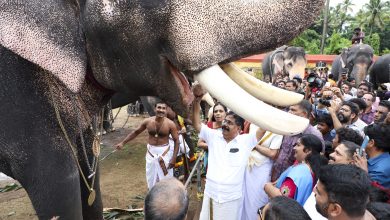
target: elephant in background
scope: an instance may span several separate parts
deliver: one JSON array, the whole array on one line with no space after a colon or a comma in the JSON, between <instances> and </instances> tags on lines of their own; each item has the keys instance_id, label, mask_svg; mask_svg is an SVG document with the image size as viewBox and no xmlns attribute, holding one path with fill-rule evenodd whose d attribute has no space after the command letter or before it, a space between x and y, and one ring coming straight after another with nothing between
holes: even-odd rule
<instances>
[{"instance_id":1,"label":"elephant in background","mask_svg":"<svg viewBox=\"0 0 390 220\"><path fill-rule=\"evenodd\" d=\"M26 190L39 219L50 219L55 216L65 219L102 219L103 206L100 193L98 161L96 149L96 132L90 129L91 120L116 92L123 93L130 97L149 96L157 96L165 101L179 114L185 115L193 98L190 88L185 77L203 77L207 83L214 74L210 72L218 68L218 64L225 64L256 53L265 52L289 41L311 25L323 6L323 1L309 0L243 1L239 0L219 1L181 1L173 0L161 1L139 0L135 1L35 0L0 0L0 99L2 103L0 110L0 171L19 181ZM269 107L258 102L257 106L266 107L264 114L271 112L277 117L265 117L258 120L266 125L290 134L301 130L308 124L302 119L280 112L267 110ZM271 121L279 118L288 126L277 126ZM228 103L232 96L227 95L223 100ZM231 104L230 109L240 109ZM298 119L303 126L297 126ZM223 76L218 72L218 79ZM250 107L242 109L254 110Z\"/></svg>"},{"instance_id":2,"label":"elephant in background","mask_svg":"<svg viewBox=\"0 0 390 220\"><path fill-rule=\"evenodd\" d=\"M371 83L373 83L375 91L378 87L381 84L390 82L390 54L386 54L378 58L369 70L369 79Z\"/></svg>"},{"instance_id":3,"label":"elephant in background","mask_svg":"<svg viewBox=\"0 0 390 220\"><path fill-rule=\"evenodd\" d=\"M333 60L331 72L335 81L339 80L340 74L344 70L342 69L347 69L347 76L355 78L356 82L356 85L359 85L362 81L366 79L368 71L373 62L374 50L370 45L364 44L354 44L350 48L342 50L341 54L339 55Z\"/></svg>"},{"instance_id":4,"label":"elephant in background","mask_svg":"<svg viewBox=\"0 0 390 220\"><path fill-rule=\"evenodd\" d=\"M304 49L300 47L292 47L284 45L269 53L265 57L262 63L263 81L269 82L273 82L278 75L282 77L287 75L291 80L295 75L299 75L302 78L304 78L304 71L306 67L307 63L305 56L306 55Z\"/></svg>"}]
</instances>

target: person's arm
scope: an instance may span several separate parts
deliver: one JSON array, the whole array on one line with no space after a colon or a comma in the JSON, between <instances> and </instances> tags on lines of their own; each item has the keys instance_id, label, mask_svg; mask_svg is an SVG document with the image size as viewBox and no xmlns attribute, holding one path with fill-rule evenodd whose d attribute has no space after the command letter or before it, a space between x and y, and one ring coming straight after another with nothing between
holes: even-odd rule
<instances>
[{"instance_id":1,"label":"person's arm","mask_svg":"<svg viewBox=\"0 0 390 220\"><path fill-rule=\"evenodd\" d=\"M170 127L170 133L174 142L174 148L172 157L169 163L168 169L174 168L176 162L176 158L178 153L179 147L179 138L177 129L175 124L173 123L175 122L170 121L169 125Z\"/></svg>"},{"instance_id":2,"label":"person's arm","mask_svg":"<svg viewBox=\"0 0 390 220\"><path fill-rule=\"evenodd\" d=\"M197 144L198 146L199 147L205 150L208 150L208 146L206 142L202 139L199 139Z\"/></svg>"},{"instance_id":3,"label":"person's arm","mask_svg":"<svg viewBox=\"0 0 390 220\"><path fill-rule=\"evenodd\" d=\"M147 119L143 121L141 125L137 127L134 131L127 135L125 139L124 139L119 143L113 146L120 151L126 143L132 140L136 137L142 132L146 129L146 126L149 119Z\"/></svg>"},{"instance_id":4,"label":"person's arm","mask_svg":"<svg viewBox=\"0 0 390 220\"><path fill-rule=\"evenodd\" d=\"M338 107L334 101L331 101L331 106L326 108L328 109L328 110L333 122L334 128L336 130L343 127L337 116L337 111Z\"/></svg>"},{"instance_id":5,"label":"person's arm","mask_svg":"<svg viewBox=\"0 0 390 220\"><path fill-rule=\"evenodd\" d=\"M279 188L276 187L276 182L273 183L271 182L264 184L264 190L268 196L268 197L272 198L277 196L281 196L282 194Z\"/></svg>"},{"instance_id":6,"label":"person's arm","mask_svg":"<svg viewBox=\"0 0 390 220\"><path fill-rule=\"evenodd\" d=\"M266 132L267 131L259 127L256 131L256 136L257 142L261 140L261 139L264 135Z\"/></svg>"},{"instance_id":7,"label":"person's arm","mask_svg":"<svg viewBox=\"0 0 390 220\"><path fill-rule=\"evenodd\" d=\"M193 127L197 130L195 131L200 132L201 128L200 111L200 106L201 98L203 97L204 93L204 92L200 84L198 84L193 87L193 92L195 96L195 100L193 102L192 117Z\"/></svg>"},{"instance_id":8,"label":"person's arm","mask_svg":"<svg viewBox=\"0 0 390 220\"><path fill-rule=\"evenodd\" d=\"M354 153L353 160L354 158L353 163L354 165L360 168L366 172L368 173L367 156L366 152L365 152L363 148L363 151L362 156L360 156L358 150Z\"/></svg>"},{"instance_id":9,"label":"person's arm","mask_svg":"<svg viewBox=\"0 0 390 220\"><path fill-rule=\"evenodd\" d=\"M260 145L256 145L255 149L261 154L267 157L268 157L273 160L275 159L278 153L278 149L271 149L267 147Z\"/></svg>"},{"instance_id":10,"label":"person's arm","mask_svg":"<svg viewBox=\"0 0 390 220\"><path fill-rule=\"evenodd\" d=\"M331 89L334 94L339 98L342 100L340 101L344 101L344 95L340 88L336 87L332 87Z\"/></svg>"}]
</instances>

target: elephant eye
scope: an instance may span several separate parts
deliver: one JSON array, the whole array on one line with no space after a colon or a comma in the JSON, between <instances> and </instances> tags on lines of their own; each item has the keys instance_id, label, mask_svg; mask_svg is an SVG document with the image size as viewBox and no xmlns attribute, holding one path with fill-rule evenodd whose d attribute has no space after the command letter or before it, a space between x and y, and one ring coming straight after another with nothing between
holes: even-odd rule
<instances>
[{"instance_id":1,"label":"elephant eye","mask_svg":"<svg viewBox=\"0 0 390 220\"><path fill-rule=\"evenodd\" d=\"M287 65L288 67L292 67L293 65L290 61Z\"/></svg>"}]
</instances>

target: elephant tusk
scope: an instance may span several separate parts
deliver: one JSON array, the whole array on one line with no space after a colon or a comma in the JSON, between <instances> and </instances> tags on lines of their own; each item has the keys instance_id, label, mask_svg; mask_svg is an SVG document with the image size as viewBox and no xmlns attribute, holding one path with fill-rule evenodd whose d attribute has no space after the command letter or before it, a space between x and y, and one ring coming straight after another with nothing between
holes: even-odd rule
<instances>
[{"instance_id":1,"label":"elephant tusk","mask_svg":"<svg viewBox=\"0 0 390 220\"><path fill-rule=\"evenodd\" d=\"M202 71L194 76L197 81L214 97L215 97L225 105L239 115L249 121L262 128L275 133L285 135L294 135L300 133L307 128L309 121L308 119L290 114L270 106L256 99L241 88L228 77L218 65L215 65Z\"/></svg>"},{"instance_id":2,"label":"elephant tusk","mask_svg":"<svg viewBox=\"0 0 390 220\"><path fill-rule=\"evenodd\" d=\"M304 97L302 94L296 93L281 89L277 87L273 86L255 78L248 74L243 71L235 65L231 63L227 64L220 65L226 74L236 83L242 88L250 94L258 99L271 104L278 106L288 106L296 104L300 102Z\"/></svg>"},{"instance_id":3,"label":"elephant tusk","mask_svg":"<svg viewBox=\"0 0 390 220\"><path fill-rule=\"evenodd\" d=\"M207 102L210 106L214 106L215 104L212 97L211 97L209 93L207 93L203 95L202 100Z\"/></svg>"}]
</instances>

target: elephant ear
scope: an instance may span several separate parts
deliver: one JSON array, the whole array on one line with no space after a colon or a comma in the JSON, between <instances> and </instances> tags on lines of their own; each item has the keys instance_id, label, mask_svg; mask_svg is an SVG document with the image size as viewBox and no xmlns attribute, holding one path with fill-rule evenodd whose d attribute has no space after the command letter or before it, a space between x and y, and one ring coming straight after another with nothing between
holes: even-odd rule
<instances>
[{"instance_id":1,"label":"elephant ear","mask_svg":"<svg viewBox=\"0 0 390 220\"><path fill-rule=\"evenodd\" d=\"M42 68L51 72L73 92L78 92L82 85L86 71L86 52L84 38L80 27L79 16L79 7L76 1L56 0L0 0L0 44L10 50L27 60L38 65Z\"/></svg>"}]
</instances>

